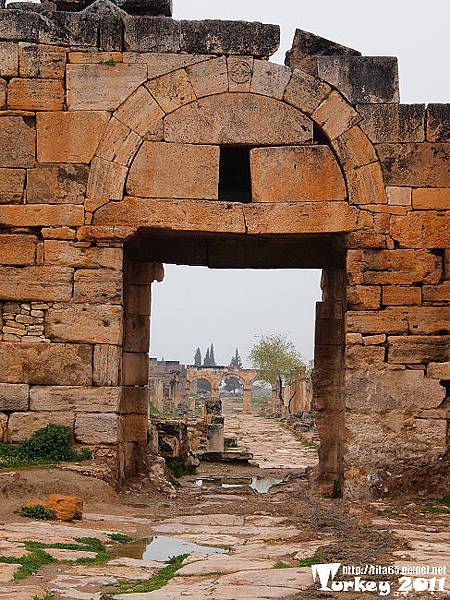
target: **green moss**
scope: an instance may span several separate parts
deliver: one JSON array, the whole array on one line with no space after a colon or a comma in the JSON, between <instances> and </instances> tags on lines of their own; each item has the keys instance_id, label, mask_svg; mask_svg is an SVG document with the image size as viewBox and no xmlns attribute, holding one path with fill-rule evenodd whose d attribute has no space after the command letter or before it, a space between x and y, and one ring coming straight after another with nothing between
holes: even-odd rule
<instances>
[{"instance_id":1,"label":"green moss","mask_svg":"<svg viewBox=\"0 0 450 600\"><path fill-rule=\"evenodd\" d=\"M312 556L304 559L298 562L298 567L311 567L312 565L319 564L324 562L324 558L323 551L319 550Z\"/></svg>"},{"instance_id":2,"label":"green moss","mask_svg":"<svg viewBox=\"0 0 450 600\"><path fill-rule=\"evenodd\" d=\"M133 541L134 538L122 533L110 533L112 534L107 534L108 538L115 542L122 543L127 543Z\"/></svg>"},{"instance_id":3,"label":"green moss","mask_svg":"<svg viewBox=\"0 0 450 600\"><path fill-rule=\"evenodd\" d=\"M42 566L52 563L54 559L50 555L40 548L35 548L21 557L14 557L0 556L0 563L15 564L21 564L14 574L14 580L21 580L38 572Z\"/></svg>"},{"instance_id":4,"label":"green moss","mask_svg":"<svg viewBox=\"0 0 450 600\"><path fill-rule=\"evenodd\" d=\"M282 569L289 568L292 566L287 563L283 561L279 560L273 566L274 569Z\"/></svg>"}]
</instances>

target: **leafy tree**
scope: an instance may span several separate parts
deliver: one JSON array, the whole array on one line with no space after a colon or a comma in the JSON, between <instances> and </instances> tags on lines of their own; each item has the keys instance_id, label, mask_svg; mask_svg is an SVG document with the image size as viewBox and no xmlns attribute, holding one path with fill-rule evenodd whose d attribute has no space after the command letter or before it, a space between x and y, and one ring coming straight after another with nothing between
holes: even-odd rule
<instances>
[{"instance_id":1,"label":"leafy tree","mask_svg":"<svg viewBox=\"0 0 450 600\"><path fill-rule=\"evenodd\" d=\"M194 361L194 365L197 367L201 367L202 365L202 357L200 348L198 347L195 353Z\"/></svg>"},{"instance_id":2,"label":"leafy tree","mask_svg":"<svg viewBox=\"0 0 450 600\"><path fill-rule=\"evenodd\" d=\"M213 343L211 343L210 350L209 359L210 363L209 366L211 367L215 367L216 365L215 355L214 351L214 347Z\"/></svg>"},{"instance_id":3,"label":"leafy tree","mask_svg":"<svg viewBox=\"0 0 450 600\"><path fill-rule=\"evenodd\" d=\"M305 365L293 342L287 339L286 335L276 334L271 335L263 335L259 337L258 341L253 347L250 353L250 358L255 369L259 370L259 377L278 387L281 396L283 386L291 381L295 379L298 368Z\"/></svg>"},{"instance_id":4,"label":"leafy tree","mask_svg":"<svg viewBox=\"0 0 450 600\"><path fill-rule=\"evenodd\" d=\"M204 368L205 367L209 367L210 365L210 352L209 348L208 348L205 355L203 363Z\"/></svg>"},{"instance_id":5,"label":"leafy tree","mask_svg":"<svg viewBox=\"0 0 450 600\"><path fill-rule=\"evenodd\" d=\"M238 348L237 347L235 353L230 362L230 367L236 369L242 369L242 360L240 356Z\"/></svg>"}]
</instances>

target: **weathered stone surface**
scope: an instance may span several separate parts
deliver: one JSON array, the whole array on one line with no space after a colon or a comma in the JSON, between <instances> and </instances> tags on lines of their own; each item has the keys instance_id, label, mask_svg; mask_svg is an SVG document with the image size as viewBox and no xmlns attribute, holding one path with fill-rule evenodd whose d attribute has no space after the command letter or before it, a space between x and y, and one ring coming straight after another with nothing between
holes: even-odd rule
<instances>
[{"instance_id":1,"label":"weathered stone surface","mask_svg":"<svg viewBox=\"0 0 450 600\"><path fill-rule=\"evenodd\" d=\"M444 212L434 211L429 211L425 212L411 212L402 217L392 216L391 235L402 247L417 248L447 248L450 244L450 216Z\"/></svg>"},{"instance_id":2,"label":"weathered stone surface","mask_svg":"<svg viewBox=\"0 0 450 600\"><path fill-rule=\"evenodd\" d=\"M251 86L251 92L275 98L280 100L283 99L286 87L290 80L292 75L292 70L286 67L265 61L255 60L253 67L253 74Z\"/></svg>"},{"instance_id":3,"label":"weathered stone surface","mask_svg":"<svg viewBox=\"0 0 450 600\"><path fill-rule=\"evenodd\" d=\"M215 201L216 202L201 201L146 199L127 197L121 202L113 202L95 211L94 223L98 225L133 225L146 226L168 230L177 230L182 222L183 229L187 231L200 231L245 233L245 224L241 208L237 205Z\"/></svg>"},{"instance_id":4,"label":"weathered stone surface","mask_svg":"<svg viewBox=\"0 0 450 600\"><path fill-rule=\"evenodd\" d=\"M338 157L339 161L345 165L347 171L361 167L377 161L378 159L373 146L359 126L353 126L334 140L332 145Z\"/></svg>"},{"instance_id":5,"label":"weathered stone surface","mask_svg":"<svg viewBox=\"0 0 450 600\"><path fill-rule=\"evenodd\" d=\"M186 144L173 144L154 142L145 142L139 151L130 169L126 188L129 195L141 197L156 198L173 198L218 199L219 167L219 148L215 146L194 146Z\"/></svg>"},{"instance_id":6,"label":"weathered stone surface","mask_svg":"<svg viewBox=\"0 0 450 600\"><path fill-rule=\"evenodd\" d=\"M63 46L88 47L97 47L99 18L95 15L83 14L75 12L55 11L51 12L47 11L40 15L39 36L39 44L46 44Z\"/></svg>"},{"instance_id":7,"label":"weathered stone surface","mask_svg":"<svg viewBox=\"0 0 450 600\"><path fill-rule=\"evenodd\" d=\"M23 234L0 234L0 264L7 265L31 265L35 263L36 247L37 238L35 236Z\"/></svg>"},{"instance_id":8,"label":"weathered stone surface","mask_svg":"<svg viewBox=\"0 0 450 600\"><path fill-rule=\"evenodd\" d=\"M324 100L314 112L312 117L324 130L327 135L331 140L335 139L360 121L361 117L338 92L332 91L328 97Z\"/></svg>"},{"instance_id":9,"label":"weathered stone surface","mask_svg":"<svg viewBox=\"0 0 450 600\"><path fill-rule=\"evenodd\" d=\"M122 289L123 285L122 280L122 273L119 271L114 271L107 269L80 269L75 272L74 281L74 292L73 296L75 302L107 303L116 304L121 304L123 299L123 294Z\"/></svg>"},{"instance_id":10,"label":"weathered stone surface","mask_svg":"<svg viewBox=\"0 0 450 600\"><path fill-rule=\"evenodd\" d=\"M27 41L36 42L38 37L39 23L39 16L32 12L13 10L10 9L7 11L0 10L0 39L4 40Z\"/></svg>"},{"instance_id":11,"label":"weathered stone surface","mask_svg":"<svg viewBox=\"0 0 450 600\"><path fill-rule=\"evenodd\" d=\"M23 169L18 169L0 168L0 203L18 203L22 200L25 182L26 171Z\"/></svg>"},{"instance_id":12,"label":"weathered stone surface","mask_svg":"<svg viewBox=\"0 0 450 600\"><path fill-rule=\"evenodd\" d=\"M95 386L118 386L120 379L122 353L120 347L106 344L98 344L94 346L93 365L93 381Z\"/></svg>"},{"instance_id":13,"label":"weathered stone surface","mask_svg":"<svg viewBox=\"0 0 450 600\"><path fill-rule=\"evenodd\" d=\"M352 286L348 289L347 296L350 310L374 310L380 308L381 288L377 286L365 286L359 285L357 286Z\"/></svg>"},{"instance_id":14,"label":"weathered stone surface","mask_svg":"<svg viewBox=\"0 0 450 600\"><path fill-rule=\"evenodd\" d=\"M64 79L65 74L66 56L66 50L62 47L46 45L38 45L24 42L19 44L19 72L21 77L29 78L54 79Z\"/></svg>"},{"instance_id":15,"label":"weathered stone surface","mask_svg":"<svg viewBox=\"0 0 450 600\"><path fill-rule=\"evenodd\" d=\"M429 104L427 108L427 141L434 142L450 142L450 104Z\"/></svg>"},{"instance_id":16,"label":"weathered stone surface","mask_svg":"<svg viewBox=\"0 0 450 600\"><path fill-rule=\"evenodd\" d=\"M97 64L69 64L66 69L67 77L67 101L69 110L83 110L94 111L115 110L146 80L147 76L146 66L138 64L132 65L118 63L113 65Z\"/></svg>"},{"instance_id":17,"label":"weathered stone surface","mask_svg":"<svg viewBox=\"0 0 450 600\"><path fill-rule=\"evenodd\" d=\"M114 269L120 271L122 268L122 248L98 247L79 247L70 242L55 240L46 240L44 243L44 256L46 264L52 264L66 266L72 266L78 268L99 268Z\"/></svg>"},{"instance_id":18,"label":"weathered stone surface","mask_svg":"<svg viewBox=\"0 0 450 600\"><path fill-rule=\"evenodd\" d=\"M185 70L181 69L167 74L156 79L149 81L146 86L163 110L167 113L174 111L188 103L193 102L196 98L192 85Z\"/></svg>"},{"instance_id":19,"label":"weathered stone surface","mask_svg":"<svg viewBox=\"0 0 450 600\"><path fill-rule=\"evenodd\" d=\"M123 62L128 64L143 63L147 64L148 79L152 79L176 70L190 66L215 57L212 55L191 55L175 53L143 52L125 52L123 55Z\"/></svg>"},{"instance_id":20,"label":"weathered stone surface","mask_svg":"<svg viewBox=\"0 0 450 600\"><path fill-rule=\"evenodd\" d=\"M420 305L422 298L422 292L420 287L392 286L383 286L382 291L382 305L395 305L399 306L414 305Z\"/></svg>"},{"instance_id":21,"label":"weathered stone surface","mask_svg":"<svg viewBox=\"0 0 450 600\"><path fill-rule=\"evenodd\" d=\"M423 336L412 335L408 336L391 336L388 338L389 348L388 359L389 363L400 364L418 364L436 361L446 361L450 354L450 335L428 336Z\"/></svg>"},{"instance_id":22,"label":"weathered stone surface","mask_svg":"<svg viewBox=\"0 0 450 600\"><path fill-rule=\"evenodd\" d=\"M229 93L204 98L180 109L165 118L165 141L201 144L291 145L309 142L312 138L312 122L306 117L293 108L273 99L261 96L236 93ZM266 115L264 119L259 118L262 114ZM239 115L238 121L234 115Z\"/></svg>"},{"instance_id":23,"label":"weathered stone surface","mask_svg":"<svg viewBox=\"0 0 450 600\"><path fill-rule=\"evenodd\" d=\"M134 52L162 52L175 53L180 52L180 27L178 22L173 20L160 17L144 17L124 18L124 45L126 50Z\"/></svg>"},{"instance_id":24,"label":"weathered stone surface","mask_svg":"<svg viewBox=\"0 0 450 600\"><path fill-rule=\"evenodd\" d=\"M390 410L407 410L416 411L420 409L429 409L439 407L445 397L445 388L437 381L425 377L423 371L413 370L383 370L381 371L371 371L367 373L349 373L346 378L345 386L346 392L346 407L353 411L364 412L382 412Z\"/></svg>"},{"instance_id":25,"label":"weathered stone surface","mask_svg":"<svg viewBox=\"0 0 450 600\"><path fill-rule=\"evenodd\" d=\"M442 362L438 363L432 363L428 364L427 369L427 377L443 380L450 380L450 362Z\"/></svg>"},{"instance_id":26,"label":"weathered stone surface","mask_svg":"<svg viewBox=\"0 0 450 600\"><path fill-rule=\"evenodd\" d=\"M92 162L90 176L88 182L88 196L93 199L99 199L97 200L108 199L119 200L123 198L125 181L128 173L127 167L114 162L107 161L96 156ZM103 204L102 200L95 208Z\"/></svg>"},{"instance_id":27,"label":"weathered stone surface","mask_svg":"<svg viewBox=\"0 0 450 600\"><path fill-rule=\"evenodd\" d=\"M386 192L388 200L388 204L391 206L401 206L410 207L412 200L411 188L405 187L395 187L389 186L386 188Z\"/></svg>"},{"instance_id":28,"label":"weathered stone surface","mask_svg":"<svg viewBox=\"0 0 450 600\"><path fill-rule=\"evenodd\" d=\"M109 119L109 113L100 111L79 111L75 112L44 113L37 116L37 142L38 158L40 162L77 163L89 163L94 155Z\"/></svg>"},{"instance_id":29,"label":"weathered stone surface","mask_svg":"<svg viewBox=\"0 0 450 600\"><path fill-rule=\"evenodd\" d=\"M129 14L138 15L171 16L173 11L172 0L126 0L119 4L122 9Z\"/></svg>"},{"instance_id":30,"label":"weathered stone surface","mask_svg":"<svg viewBox=\"0 0 450 600\"><path fill-rule=\"evenodd\" d=\"M46 325L46 332L48 337L60 341L81 342L117 345L121 343L122 333L122 307L113 305L99 305L83 304L61 305L55 304L53 308L49 310Z\"/></svg>"},{"instance_id":31,"label":"weathered stone surface","mask_svg":"<svg viewBox=\"0 0 450 600\"><path fill-rule=\"evenodd\" d=\"M7 104L9 109L14 109L32 111L59 110L63 109L65 93L63 81L56 79L23 79L15 78L10 81L8 88L8 100Z\"/></svg>"},{"instance_id":32,"label":"weathered stone surface","mask_svg":"<svg viewBox=\"0 0 450 600\"><path fill-rule=\"evenodd\" d=\"M36 385L66 385L87 386L92 384L92 346L73 344L28 343L23 342L17 343L3 341L0 345L0 363L2 367L1 377L4 382L13 383L26 383Z\"/></svg>"},{"instance_id":33,"label":"weathered stone surface","mask_svg":"<svg viewBox=\"0 0 450 600\"><path fill-rule=\"evenodd\" d=\"M445 281L440 285L436 285L432 286L428 285L424 285L422 289L423 298L424 302L440 302L447 303L450 299L450 281Z\"/></svg>"},{"instance_id":34,"label":"weathered stone surface","mask_svg":"<svg viewBox=\"0 0 450 600\"><path fill-rule=\"evenodd\" d=\"M148 384L148 354L142 353L125 352L123 356L123 385L128 386L137 385L144 386Z\"/></svg>"},{"instance_id":35,"label":"weathered stone surface","mask_svg":"<svg viewBox=\"0 0 450 600\"><path fill-rule=\"evenodd\" d=\"M76 226L84 224L84 211L82 206L76 205L60 205L33 204L29 205L0 205L0 223L5 226L17 226L21 227L26 226L30 227L37 226L50 226L54 225L63 226Z\"/></svg>"},{"instance_id":36,"label":"weathered stone surface","mask_svg":"<svg viewBox=\"0 0 450 600\"><path fill-rule=\"evenodd\" d=\"M441 143L403 143L401 144L380 144L376 147L382 164L386 183L390 185L421 187L450 187L450 176L448 168L450 157L450 143Z\"/></svg>"},{"instance_id":37,"label":"weathered stone surface","mask_svg":"<svg viewBox=\"0 0 450 600\"><path fill-rule=\"evenodd\" d=\"M309 32L300 29L296 29L292 47L287 53L286 58L286 64L294 69L302 69L304 59L308 57L327 56L361 56L360 52Z\"/></svg>"},{"instance_id":38,"label":"weathered stone surface","mask_svg":"<svg viewBox=\"0 0 450 600\"><path fill-rule=\"evenodd\" d=\"M192 54L244 55L252 56L256 58L267 58L271 56L278 50L280 42L280 26L253 22L210 20L203 21L180 21L180 50Z\"/></svg>"},{"instance_id":39,"label":"weathered stone surface","mask_svg":"<svg viewBox=\"0 0 450 600\"><path fill-rule=\"evenodd\" d=\"M338 202L327 203L323 202L299 202L295 203L260 203L256 205L244 205L243 209L245 215L248 234L307 233L329 233L350 231L355 228L357 217L356 211L346 203Z\"/></svg>"},{"instance_id":40,"label":"weathered stone surface","mask_svg":"<svg viewBox=\"0 0 450 600\"><path fill-rule=\"evenodd\" d=\"M33 203L66 204L82 204L84 201L86 190L88 174L88 167L81 165L60 164L53 166L40 166L27 172L27 203Z\"/></svg>"},{"instance_id":41,"label":"weathered stone surface","mask_svg":"<svg viewBox=\"0 0 450 600\"><path fill-rule=\"evenodd\" d=\"M36 431L51 423L56 424L63 425L72 429L74 421L74 417L73 413L67 412L25 412L21 413L11 413L8 424L8 433L11 443L20 442L28 438Z\"/></svg>"},{"instance_id":42,"label":"weathered stone surface","mask_svg":"<svg viewBox=\"0 0 450 600\"><path fill-rule=\"evenodd\" d=\"M7 94L6 89L7 91L7 81L3 79L0 78L0 109L6 108L6 98Z\"/></svg>"},{"instance_id":43,"label":"weathered stone surface","mask_svg":"<svg viewBox=\"0 0 450 600\"><path fill-rule=\"evenodd\" d=\"M421 307L389 307L379 312L351 311L347 313L347 331L374 334L384 333L389 334L406 333L415 334L446 335L450 330L450 307L444 307L440 306L434 307L423 306Z\"/></svg>"},{"instance_id":44,"label":"weathered stone surface","mask_svg":"<svg viewBox=\"0 0 450 600\"><path fill-rule=\"evenodd\" d=\"M102 16L99 25L99 40L98 47L103 51L117 51L121 52L123 49L123 44L124 24L121 16L117 15L113 15L109 10L109 14Z\"/></svg>"},{"instance_id":45,"label":"weathered stone surface","mask_svg":"<svg viewBox=\"0 0 450 600\"><path fill-rule=\"evenodd\" d=\"M0 42L0 77L16 77L18 74L18 44L11 42Z\"/></svg>"},{"instance_id":46,"label":"weathered stone surface","mask_svg":"<svg viewBox=\"0 0 450 600\"><path fill-rule=\"evenodd\" d=\"M116 443L119 439L119 431L120 419L118 415L105 413L96 413L94 414L77 414L75 421L75 438L80 442L90 444L105 444Z\"/></svg>"},{"instance_id":47,"label":"weathered stone surface","mask_svg":"<svg viewBox=\"0 0 450 600\"><path fill-rule=\"evenodd\" d=\"M120 388L116 387L95 387L47 386L36 386L31 388L30 395L30 410L35 411L70 411L94 413L103 412L118 412L120 403Z\"/></svg>"},{"instance_id":48,"label":"weathered stone surface","mask_svg":"<svg viewBox=\"0 0 450 600\"><path fill-rule=\"evenodd\" d=\"M254 202L268 202L279 201L283 202L298 201L344 200L346 196L346 185L339 167L330 149L326 146L300 146L291 148L283 147L261 148L251 150L250 157L252 180L252 196Z\"/></svg>"},{"instance_id":49,"label":"weathered stone surface","mask_svg":"<svg viewBox=\"0 0 450 600\"><path fill-rule=\"evenodd\" d=\"M330 86L305 72L296 70L292 75L291 79L285 91L284 100L288 103L309 115L313 113L330 92L331 88Z\"/></svg>"},{"instance_id":50,"label":"weathered stone surface","mask_svg":"<svg viewBox=\"0 0 450 600\"><path fill-rule=\"evenodd\" d=\"M440 258L429 252L421 250L350 250L347 255L347 268L349 276L349 281L353 284L377 285L384 284L408 285L425 283L438 283L442 275L442 263Z\"/></svg>"},{"instance_id":51,"label":"weathered stone surface","mask_svg":"<svg viewBox=\"0 0 450 600\"><path fill-rule=\"evenodd\" d=\"M165 114L159 105L150 94L145 87L141 86L136 90L118 110L114 113L114 117L119 121L141 136L149 135L151 139L162 139L162 120Z\"/></svg>"},{"instance_id":52,"label":"weathered stone surface","mask_svg":"<svg viewBox=\"0 0 450 600\"><path fill-rule=\"evenodd\" d=\"M27 411L29 408L29 386L25 384L16 384L0 383L0 411Z\"/></svg>"},{"instance_id":53,"label":"weathered stone surface","mask_svg":"<svg viewBox=\"0 0 450 600\"><path fill-rule=\"evenodd\" d=\"M356 109L363 117L360 127L364 130L373 143L398 142L422 142L425 138L425 104L414 104L410 105L393 103L391 104L359 104Z\"/></svg>"},{"instance_id":54,"label":"weathered stone surface","mask_svg":"<svg viewBox=\"0 0 450 600\"><path fill-rule=\"evenodd\" d=\"M72 287L73 269L62 267L36 266L29 266L20 268L10 267L0 267L0 297L9 300L22 300L25 298L29 301L47 301L58 300L62 301L70 299L72 294Z\"/></svg>"},{"instance_id":55,"label":"weathered stone surface","mask_svg":"<svg viewBox=\"0 0 450 600\"><path fill-rule=\"evenodd\" d=\"M35 134L34 121L30 119L25 119L19 116L0 116L0 167L17 167L24 168L34 166L35 160Z\"/></svg>"},{"instance_id":56,"label":"weathered stone surface","mask_svg":"<svg viewBox=\"0 0 450 600\"><path fill-rule=\"evenodd\" d=\"M97 156L109 161L113 161L122 165L129 165L137 150L142 142L142 138L128 127L113 117L110 121L103 137L97 151ZM162 123L161 125L161 138L162 136Z\"/></svg>"},{"instance_id":57,"label":"weathered stone surface","mask_svg":"<svg viewBox=\"0 0 450 600\"><path fill-rule=\"evenodd\" d=\"M446 210L450 209L450 187L446 188L417 188L412 190L412 205L415 210L427 210L431 209L440 210Z\"/></svg>"},{"instance_id":58,"label":"weathered stone surface","mask_svg":"<svg viewBox=\"0 0 450 600\"><path fill-rule=\"evenodd\" d=\"M228 73L226 57L220 57L214 59L200 62L187 68L186 71L195 94L197 98L220 93L228 92Z\"/></svg>"}]
</instances>

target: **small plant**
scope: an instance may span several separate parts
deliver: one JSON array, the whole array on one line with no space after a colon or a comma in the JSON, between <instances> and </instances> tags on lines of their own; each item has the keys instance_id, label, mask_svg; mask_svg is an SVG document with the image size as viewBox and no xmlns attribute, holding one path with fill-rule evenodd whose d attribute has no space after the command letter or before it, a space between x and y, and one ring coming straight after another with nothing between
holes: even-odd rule
<instances>
[{"instance_id":1,"label":"small plant","mask_svg":"<svg viewBox=\"0 0 450 600\"><path fill-rule=\"evenodd\" d=\"M28 553L21 557L16 557L0 556L0 563L13 564L21 564L14 574L14 580L21 580L38 572L41 567L53 562L53 558L43 550L39 548L34 548Z\"/></svg>"},{"instance_id":2,"label":"small plant","mask_svg":"<svg viewBox=\"0 0 450 600\"><path fill-rule=\"evenodd\" d=\"M398 516L398 513L392 509L391 508L387 508L383 511L388 517L393 518L394 518Z\"/></svg>"},{"instance_id":3,"label":"small plant","mask_svg":"<svg viewBox=\"0 0 450 600\"><path fill-rule=\"evenodd\" d=\"M117 64L115 60L113 59L109 59L105 61L103 61L103 64L110 66L115 66Z\"/></svg>"},{"instance_id":4,"label":"small plant","mask_svg":"<svg viewBox=\"0 0 450 600\"><path fill-rule=\"evenodd\" d=\"M53 520L57 517L54 511L50 510L39 504L28 506L23 506L20 510L20 515L24 517L40 520Z\"/></svg>"},{"instance_id":5,"label":"small plant","mask_svg":"<svg viewBox=\"0 0 450 600\"><path fill-rule=\"evenodd\" d=\"M133 538L125 534L121 533L110 533L112 534L107 534L108 538L110 538L112 541L124 544L133 541Z\"/></svg>"},{"instance_id":6,"label":"small plant","mask_svg":"<svg viewBox=\"0 0 450 600\"><path fill-rule=\"evenodd\" d=\"M298 566L299 567L310 567L313 565L322 563L324 560L323 551L320 550L317 552L312 556L299 561Z\"/></svg>"},{"instance_id":7,"label":"small plant","mask_svg":"<svg viewBox=\"0 0 450 600\"><path fill-rule=\"evenodd\" d=\"M55 597L53 593L48 591L45 591L43 596L35 595L34 595L32 600L55 600Z\"/></svg>"},{"instance_id":8,"label":"small plant","mask_svg":"<svg viewBox=\"0 0 450 600\"><path fill-rule=\"evenodd\" d=\"M177 458L170 461L168 465L169 468L174 477L177 479L185 475L195 475L197 470L195 466L187 465L185 460L181 458Z\"/></svg>"},{"instance_id":9,"label":"small plant","mask_svg":"<svg viewBox=\"0 0 450 600\"><path fill-rule=\"evenodd\" d=\"M435 499L427 503L427 505L423 508L421 512L433 514L450 514L450 496L446 495L439 499Z\"/></svg>"},{"instance_id":10,"label":"small plant","mask_svg":"<svg viewBox=\"0 0 450 600\"><path fill-rule=\"evenodd\" d=\"M282 569L289 568L292 566L287 563L283 561L279 560L273 566L274 569Z\"/></svg>"}]
</instances>

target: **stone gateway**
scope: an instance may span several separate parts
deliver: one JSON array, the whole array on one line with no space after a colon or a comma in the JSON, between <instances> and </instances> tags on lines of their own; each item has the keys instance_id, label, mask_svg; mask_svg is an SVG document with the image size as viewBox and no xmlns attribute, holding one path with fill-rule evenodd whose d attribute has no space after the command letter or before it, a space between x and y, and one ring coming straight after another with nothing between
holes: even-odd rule
<instances>
[{"instance_id":1,"label":"stone gateway","mask_svg":"<svg viewBox=\"0 0 450 600\"><path fill-rule=\"evenodd\" d=\"M138 470L147 438L147 382L151 283L162 278L161 262L225 268L323 268L323 300L317 305L314 402L321 439L320 478L351 494L366 494L390 478L407 487L435 472L447 477L448 462L450 371L450 244L449 105L400 105L397 60L391 57L364 57L357 52L298 29L285 67L268 61L279 45L279 28L258 23L172 20L170 2L159 0L58 1L39 4L12 3L0 10L0 436L15 443L49 422L71 426L77 443L90 445L97 457L115 465L118 480Z\"/></svg>"}]
</instances>

